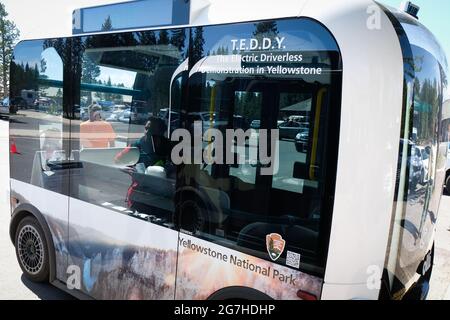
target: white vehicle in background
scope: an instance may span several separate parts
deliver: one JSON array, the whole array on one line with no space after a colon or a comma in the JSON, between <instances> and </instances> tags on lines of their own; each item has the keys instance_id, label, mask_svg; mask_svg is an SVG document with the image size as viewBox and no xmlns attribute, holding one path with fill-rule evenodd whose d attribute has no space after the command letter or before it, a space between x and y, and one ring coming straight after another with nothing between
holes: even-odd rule
<instances>
[{"instance_id":1,"label":"white vehicle in background","mask_svg":"<svg viewBox=\"0 0 450 320\"><path fill-rule=\"evenodd\" d=\"M7 97L0 101L0 117L2 117L8 115L9 115L9 98Z\"/></svg>"},{"instance_id":2,"label":"white vehicle in background","mask_svg":"<svg viewBox=\"0 0 450 320\"><path fill-rule=\"evenodd\" d=\"M124 123L130 123L131 119L131 114L132 114L130 109L126 109L126 110L122 112L118 118L118 121Z\"/></svg>"},{"instance_id":3,"label":"white vehicle in background","mask_svg":"<svg viewBox=\"0 0 450 320\"><path fill-rule=\"evenodd\" d=\"M422 147L418 147L416 148L417 152L417 155L421 161L421 173L420 184L424 184L428 182L429 178L430 157L430 152L429 148Z\"/></svg>"},{"instance_id":4,"label":"white vehicle in background","mask_svg":"<svg viewBox=\"0 0 450 320\"><path fill-rule=\"evenodd\" d=\"M131 111L130 107L125 105L115 105L112 110L112 112L108 118L106 118L106 121L111 122L118 122L124 113L128 111L129 112Z\"/></svg>"}]
</instances>

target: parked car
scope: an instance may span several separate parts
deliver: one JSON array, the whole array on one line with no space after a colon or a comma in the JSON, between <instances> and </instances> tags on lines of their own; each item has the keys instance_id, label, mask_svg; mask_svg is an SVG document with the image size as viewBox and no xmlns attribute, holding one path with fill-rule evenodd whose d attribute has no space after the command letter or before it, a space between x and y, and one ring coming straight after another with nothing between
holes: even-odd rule
<instances>
[{"instance_id":1,"label":"parked car","mask_svg":"<svg viewBox=\"0 0 450 320\"><path fill-rule=\"evenodd\" d=\"M16 111L22 109L26 109L28 108L28 104L26 100L24 98L17 96L19 97L15 97L11 99L10 100L10 106L12 106L13 110Z\"/></svg>"},{"instance_id":2,"label":"parked car","mask_svg":"<svg viewBox=\"0 0 450 320\"><path fill-rule=\"evenodd\" d=\"M125 123L130 123L131 119L131 111L129 110L125 110L127 111L124 111L122 115L119 117L119 121Z\"/></svg>"},{"instance_id":3,"label":"parked car","mask_svg":"<svg viewBox=\"0 0 450 320\"><path fill-rule=\"evenodd\" d=\"M256 130L259 129L260 129L260 120L253 120L250 125L251 128Z\"/></svg>"},{"instance_id":4,"label":"parked car","mask_svg":"<svg viewBox=\"0 0 450 320\"><path fill-rule=\"evenodd\" d=\"M129 107L125 105L117 105L113 107L112 112L106 119L106 121L111 122L115 122L119 121L120 117L127 111L130 112L130 107Z\"/></svg>"},{"instance_id":5,"label":"parked car","mask_svg":"<svg viewBox=\"0 0 450 320\"><path fill-rule=\"evenodd\" d=\"M415 146L413 146L411 150L411 154L409 164L410 162L410 187L413 191L414 190L416 189L418 184L422 182L424 169L423 166L423 162L421 154L420 149Z\"/></svg>"},{"instance_id":6,"label":"parked car","mask_svg":"<svg viewBox=\"0 0 450 320\"><path fill-rule=\"evenodd\" d=\"M399 169L401 168L401 162L400 162L403 157L404 147L405 143L409 144L408 145L408 149L407 151L409 154L407 162L407 166L406 171L409 176L409 188L413 193L416 189L418 184L421 182L423 170L423 164L422 159L420 156L420 151L417 147L412 141L408 140L400 139L400 155L399 159L398 168ZM401 176L397 176L396 183L396 190L398 190L398 184ZM397 169L397 174L400 175L400 170Z\"/></svg>"},{"instance_id":7,"label":"parked car","mask_svg":"<svg viewBox=\"0 0 450 320\"><path fill-rule=\"evenodd\" d=\"M56 106L57 102L53 99L45 97L43 97L36 99L34 102L34 108L42 112L46 112L49 111L50 106Z\"/></svg>"},{"instance_id":8,"label":"parked car","mask_svg":"<svg viewBox=\"0 0 450 320\"><path fill-rule=\"evenodd\" d=\"M81 121L85 121L89 120L89 112L88 107L81 107L80 110L80 117Z\"/></svg>"},{"instance_id":9,"label":"parked car","mask_svg":"<svg viewBox=\"0 0 450 320\"><path fill-rule=\"evenodd\" d=\"M421 159L422 163L422 167L420 183L425 184L428 182L429 178L429 164L430 160L429 147L416 147L417 156Z\"/></svg>"},{"instance_id":10,"label":"parked car","mask_svg":"<svg viewBox=\"0 0 450 320\"><path fill-rule=\"evenodd\" d=\"M9 107L9 98L4 98L4 99L0 101L0 117L7 115L9 115L10 112Z\"/></svg>"},{"instance_id":11,"label":"parked car","mask_svg":"<svg viewBox=\"0 0 450 320\"><path fill-rule=\"evenodd\" d=\"M303 153L307 153L308 152L309 136L309 131L308 129L304 129L296 135L295 140L295 145L297 152Z\"/></svg>"},{"instance_id":12,"label":"parked car","mask_svg":"<svg viewBox=\"0 0 450 320\"><path fill-rule=\"evenodd\" d=\"M307 130L308 128L306 124L294 121L289 120L282 123L278 126L280 139L290 139L294 140L298 133L302 132L306 129Z\"/></svg>"}]
</instances>

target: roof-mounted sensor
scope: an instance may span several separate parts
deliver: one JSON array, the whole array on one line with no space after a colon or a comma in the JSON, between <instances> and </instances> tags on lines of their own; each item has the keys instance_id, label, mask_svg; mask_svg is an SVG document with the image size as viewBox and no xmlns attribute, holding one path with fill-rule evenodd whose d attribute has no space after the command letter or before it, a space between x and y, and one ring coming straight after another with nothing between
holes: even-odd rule
<instances>
[{"instance_id":1,"label":"roof-mounted sensor","mask_svg":"<svg viewBox=\"0 0 450 320\"><path fill-rule=\"evenodd\" d=\"M420 9L420 7L419 6L414 4L410 1L403 1L400 6L400 10L401 10L407 13L417 19L418 19L418 13Z\"/></svg>"}]
</instances>

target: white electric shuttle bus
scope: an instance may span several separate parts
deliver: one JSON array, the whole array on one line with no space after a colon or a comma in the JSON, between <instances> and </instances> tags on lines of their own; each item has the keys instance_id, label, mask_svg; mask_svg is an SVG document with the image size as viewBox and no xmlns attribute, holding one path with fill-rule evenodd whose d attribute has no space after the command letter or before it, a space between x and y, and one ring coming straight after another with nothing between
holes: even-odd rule
<instances>
[{"instance_id":1,"label":"white electric shuttle bus","mask_svg":"<svg viewBox=\"0 0 450 320\"><path fill-rule=\"evenodd\" d=\"M17 44L11 66L11 98L26 90L34 90L44 102L12 115L10 126L11 203L12 209L10 232L23 273L33 281L48 281L80 298L109 299L379 299L425 298L432 269L435 226L444 180L448 138L443 109L448 82L446 56L432 34L418 21L416 7L409 3L400 11L371 1L285 0L282 5L270 0L161 1L153 0L76 10L73 37L26 41ZM221 133L233 143L219 144ZM226 153L233 161L218 161Z\"/></svg>"}]
</instances>

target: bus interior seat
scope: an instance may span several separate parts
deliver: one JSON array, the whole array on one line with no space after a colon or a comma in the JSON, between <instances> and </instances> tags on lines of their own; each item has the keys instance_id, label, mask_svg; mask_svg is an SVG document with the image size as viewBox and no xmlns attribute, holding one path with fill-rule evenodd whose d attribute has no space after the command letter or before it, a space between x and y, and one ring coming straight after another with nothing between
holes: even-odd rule
<instances>
[{"instance_id":1,"label":"bus interior seat","mask_svg":"<svg viewBox=\"0 0 450 320\"><path fill-rule=\"evenodd\" d=\"M115 167L121 168L122 167L132 166L138 163L140 155L138 148L132 147L126 147L130 149L120 158L120 162L118 164L115 159L117 155L122 152L126 148L89 148L81 149L79 153L80 161L85 162L96 164L104 166Z\"/></svg>"}]
</instances>

